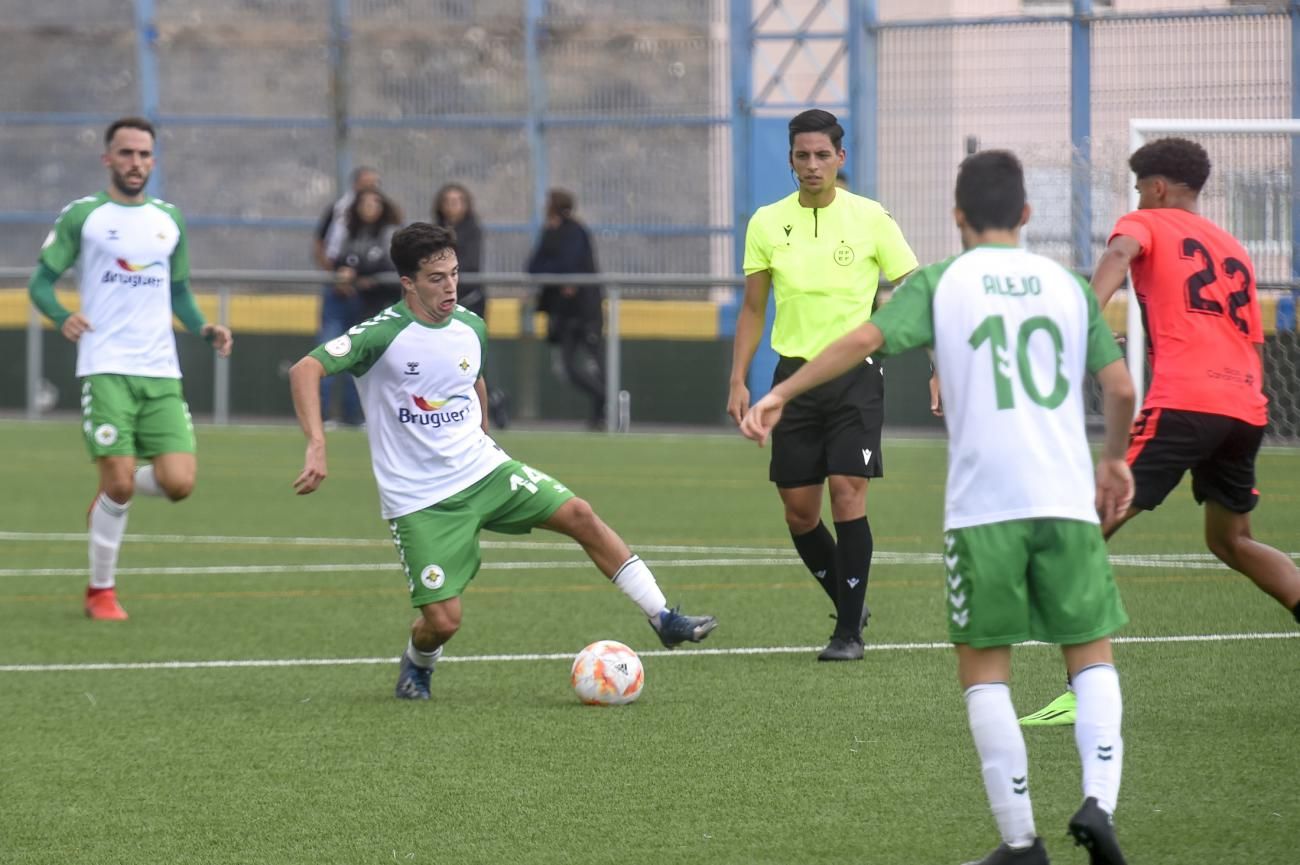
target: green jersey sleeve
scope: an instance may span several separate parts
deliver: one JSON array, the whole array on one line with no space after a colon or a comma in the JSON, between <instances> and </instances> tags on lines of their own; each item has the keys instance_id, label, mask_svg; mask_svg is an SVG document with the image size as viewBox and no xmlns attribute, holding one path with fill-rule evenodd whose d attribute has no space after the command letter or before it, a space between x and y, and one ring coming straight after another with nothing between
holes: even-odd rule
<instances>
[{"instance_id":1,"label":"green jersey sleeve","mask_svg":"<svg viewBox=\"0 0 1300 865\"><path fill-rule=\"evenodd\" d=\"M938 278L948 261L918 270L908 277L887 302L872 316L871 321L881 330L885 340L882 352L888 355L897 354L916 347L934 345L933 301Z\"/></svg>"},{"instance_id":2,"label":"green jersey sleeve","mask_svg":"<svg viewBox=\"0 0 1300 865\"><path fill-rule=\"evenodd\" d=\"M889 213L881 208L874 219L873 235L876 239L876 258L882 273L892 282L897 280L917 268L918 260L902 234L901 228Z\"/></svg>"},{"instance_id":3,"label":"green jersey sleeve","mask_svg":"<svg viewBox=\"0 0 1300 865\"><path fill-rule=\"evenodd\" d=\"M487 328L485 320L471 311L458 306L453 314L454 318L470 327L475 333L479 341L481 358L479 378L482 378L482 371L486 365L488 350Z\"/></svg>"},{"instance_id":4,"label":"green jersey sleeve","mask_svg":"<svg viewBox=\"0 0 1300 865\"><path fill-rule=\"evenodd\" d=\"M190 277L190 265L188 249L188 239L185 221L179 209L172 204L158 200L157 204L173 221L176 225L179 233L178 240L170 259L171 281L188 281Z\"/></svg>"},{"instance_id":5,"label":"green jersey sleeve","mask_svg":"<svg viewBox=\"0 0 1300 865\"><path fill-rule=\"evenodd\" d=\"M771 245L768 241L760 218L760 214L756 212L751 218L747 227L742 271L747 275L771 269Z\"/></svg>"},{"instance_id":6,"label":"green jersey sleeve","mask_svg":"<svg viewBox=\"0 0 1300 865\"><path fill-rule=\"evenodd\" d=\"M1123 353L1116 342L1110 328L1102 315L1096 296L1086 281L1076 275L1086 299L1088 310L1088 330L1086 363L1088 371L1094 374L1104 367L1123 357Z\"/></svg>"},{"instance_id":7,"label":"green jersey sleeve","mask_svg":"<svg viewBox=\"0 0 1300 865\"><path fill-rule=\"evenodd\" d=\"M400 315L389 318L378 317L351 328L348 332L313 349L309 354L320 362L329 376L347 371L357 377L365 374L376 363L399 333L411 322Z\"/></svg>"},{"instance_id":8,"label":"green jersey sleeve","mask_svg":"<svg viewBox=\"0 0 1300 865\"><path fill-rule=\"evenodd\" d=\"M68 204L58 216L53 228L46 237L40 252L39 261L57 276L62 274L76 263L81 250L81 239L83 226L88 216L106 200L106 195L102 194L77 200Z\"/></svg>"}]
</instances>

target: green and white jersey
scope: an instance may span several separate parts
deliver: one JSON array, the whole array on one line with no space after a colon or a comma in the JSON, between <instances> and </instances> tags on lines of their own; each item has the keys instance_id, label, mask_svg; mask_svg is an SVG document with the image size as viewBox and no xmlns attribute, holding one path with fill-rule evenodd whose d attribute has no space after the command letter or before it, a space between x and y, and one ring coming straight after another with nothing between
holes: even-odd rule
<instances>
[{"instance_id":1,"label":"green and white jersey","mask_svg":"<svg viewBox=\"0 0 1300 865\"><path fill-rule=\"evenodd\" d=\"M382 518L394 519L431 506L473 485L510 458L482 429L482 410L475 388L486 352L486 326L482 319L459 305L449 319L437 325L417 319L403 301L310 352L330 375L348 371L355 376L365 414L373 471L380 491Z\"/></svg>"},{"instance_id":2,"label":"green and white jersey","mask_svg":"<svg viewBox=\"0 0 1300 865\"><path fill-rule=\"evenodd\" d=\"M1122 357L1090 289L1080 278L1052 260L1017 248L984 245L914 273L872 319L885 336L885 353L893 354L918 346L934 346L946 422L950 435L945 514L945 530L1019 519L1050 517L1098 522L1094 504L1095 480L1084 424L1083 387L1086 372L1094 372Z\"/></svg>"},{"instance_id":3,"label":"green and white jersey","mask_svg":"<svg viewBox=\"0 0 1300 865\"><path fill-rule=\"evenodd\" d=\"M181 378L172 322L171 282L189 279L189 259L184 221L177 207L157 198L138 205L125 205L112 201L105 191L72 202L63 209L43 245L39 260L59 275L75 264L79 272L80 310L93 326L77 342L76 376L109 373L171 378Z\"/></svg>"}]
</instances>

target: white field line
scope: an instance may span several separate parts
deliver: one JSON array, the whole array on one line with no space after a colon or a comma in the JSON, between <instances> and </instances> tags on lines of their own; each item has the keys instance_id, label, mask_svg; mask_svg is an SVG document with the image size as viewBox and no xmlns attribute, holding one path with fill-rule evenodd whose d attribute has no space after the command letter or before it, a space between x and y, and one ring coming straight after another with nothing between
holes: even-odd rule
<instances>
[{"instance_id":1,"label":"white field line","mask_svg":"<svg viewBox=\"0 0 1300 865\"><path fill-rule=\"evenodd\" d=\"M234 546L297 546L322 547L389 548L393 543L386 539L163 534L126 535L124 541L141 543ZM799 564L785 547L633 544L637 552L760 557L752 560L737 560L735 564ZM1204 552L1187 553L1119 554L1109 556L1112 564L1139 567L1198 569L1219 569L1225 567L1211 554ZM521 550L576 553L575 545L568 541L507 541L483 540L480 545L487 550ZM86 543L86 534L82 532L22 532L0 531L0 541ZM943 561L940 553L908 553L877 550L872 562L903 565L937 565ZM245 566L251 570L179 569L156 569L120 570L120 574L285 572L273 566ZM734 566L731 559L652 561L655 566L691 567L698 561L700 566ZM286 570L368 570L382 568L382 564L292 566ZM569 563L485 563L484 568L530 568L567 567ZM2 576L45 575L63 575L68 569L33 571L18 569L0 570ZM1300 552L1290 552L1289 557L1300 560Z\"/></svg>"},{"instance_id":2,"label":"white field line","mask_svg":"<svg viewBox=\"0 0 1300 865\"><path fill-rule=\"evenodd\" d=\"M295 546L328 547L392 548L392 539L357 538L291 537L162 534L127 534L123 542L170 544L238 546ZM672 545L635 544L638 550L662 553L699 553L769 555L786 553L786 549L779 547ZM0 531L0 541L86 543L86 532L22 532ZM575 544L568 541L505 541L483 540L480 545L486 549L562 551L575 549Z\"/></svg>"},{"instance_id":3,"label":"white field line","mask_svg":"<svg viewBox=\"0 0 1300 865\"><path fill-rule=\"evenodd\" d=\"M119 568L116 573L125 576L214 576L259 574L338 573L384 572L399 569L397 561L386 562L267 564L208 566L171 566ZM1209 554L1161 554L1157 555L1114 555L1109 558L1113 565L1176 570L1229 570ZM757 558L650 559L650 564L656 569L687 568L726 568L797 567L802 564L796 556ZM589 560L576 558L567 560L484 562L481 569L514 571L583 569L590 566ZM873 564L939 566L943 560L938 553L895 553L880 551L873 555ZM60 568L0 568L0 577L52 577L85 576L86 567L64 567ZM573 550L571 546L547 545L567 552Z\"/></svg>"},{"instance_id":4,"label":"white field line","mask_svg":"<svg viewBox=\"0 0 1300 865\"><path fill-rule=\"evenodd\" d=\"M398 657L371 657L366 658L306 659L266 659L187 661L127 662L66 664L24 664L0 665L0 673L215 669L244 668L317 667L384 665L397 663ZM1112 642L1125 644L1213 643L1300 639L1300 631L1293 632L1115 637ZM654 650L638 652L643 657L679 657L769 655L814 653L825 647L817 646L742 647L710 649ZM498 654L442 657L440 663L572 661L573 652L558 653ZM920 642L914 643L870 644L864 646L868 652L920 651L950 649L952 644L944 642ZM1050 649L1049 644L1030 642L1021 645Z\"/></svg>"},{"instance_id":5,"label":"white field line","mask_svg":"<svg viewBox=\"0 0 1300 865\"><path fill-rule=\"evenodd\" d=\"M241 565L219 566L117 568L117 575L167 575L186 576L304 573L339 573L386 571L399 571L401 566L396 560L390 562L345 564ZM680 567L684 568L756 566L792 566L800 563L796 557L777 559L758 559L754 558L720 559L657 560L652 562L656 569ZM591 562L585 558L563 561L484 562L481 566L483 570L563 570L592 568ZM75 568L0 569L0 577L65 576L85 576L86 567Z\"/></svg>"}]
</instances>

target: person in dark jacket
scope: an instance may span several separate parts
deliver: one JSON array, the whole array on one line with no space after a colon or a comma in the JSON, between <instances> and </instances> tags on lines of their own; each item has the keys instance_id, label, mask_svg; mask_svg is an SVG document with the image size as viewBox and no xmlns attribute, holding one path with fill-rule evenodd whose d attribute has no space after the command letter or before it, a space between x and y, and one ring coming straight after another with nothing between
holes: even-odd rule
<instances>
[{"instance_id":1,"label":"person in dark jacket","mask_svg":"<svg viewBox=\"0 0 1300 865\"><path fill-rule=\"evenodd\" d=\"M357 301L357 324L378 314L401 299L401 288L396 279L396 272L389 256L389 244L401 221L400 211L394 203L377 189L359 191L345 215L346 233L334 263L340 289L353 294Z\"/></svg>"},{"instance_id":2,"label":"person in dark jacket","mask_svg":"<svg viewBox=\"0 0 1300 865\"><path fill-rule=\"evenodd\" d=\"M433 221L436 225L451 229L454 234L459 267L462 280L459 285L458 304L487 321L487 287L481 283L463 280L464 274L480 274L483 270L483 231L474 207L473 198L466 187L455 181L443 185L435 195L432 210ZM509 398L505 392L489 384L487 410L494 429L505 429L510 423Z\"/></svg>"},{"instance_id":3,"label":"person in dark jacket","mask_svg":"<svg viewBox=\"0 0 1300 865\"><path fill-rule=\"evenodd\" d=\"M589 424L593 429L603 427L605 414L604 350L602 337L603 315L603 288L597 285L543 284L536 308L548 315L548 341L555 349L556 368L577 388L591 399ZM574 218L575 202L573 194L563 189L552 189L548 195L546 220L537 244L528 262L527 271L533 274L594 274L598 272L591 237L585 226Z\"/></svg>"}]
</instances>

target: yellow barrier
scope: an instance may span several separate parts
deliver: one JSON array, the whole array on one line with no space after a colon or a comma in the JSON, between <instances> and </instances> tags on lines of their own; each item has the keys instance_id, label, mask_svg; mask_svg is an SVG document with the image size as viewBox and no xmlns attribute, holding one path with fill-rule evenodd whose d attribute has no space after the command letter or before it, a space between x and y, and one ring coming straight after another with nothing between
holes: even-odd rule
<instances>
[{"instance_id":1,"label":"yellow barrier","mask_svg":"<svg viewBox=\"0 0 1300 865\"><path fill-rule=\"evenodd\" d=\"M691 340L713 340L718 338L718 307L712 301L650 300L623 300L619 306L622 338L635 339L649 338ZM319 330L320 296L301 294L235 295L231 296L230 309L231 328L238 334L282 334L313 335ZM521 335L522 299L507 297L488 300L489 335L495 338L514 338ZM26 289L0 289L0 328L20 328L26 326L29 302ZM199 308L210 321L216 319L217 297L202 293L197 295ZM74 310L80 305L76 291L58 289L57 296L66 308ZM533 332L540 337L546 333L546 315L539 313L534 316Z\"/></svg>"},{"instance_id":2,"label":"yellow barrier","mask_svg":"<svg viewBox=\"0 0 1300 865\"><path fill-rule=\"evenodd\" d=\"M718 340L718 306L711 301L651 300L623 300L620 306L621 329L624 339L647 339ZM320 301L317 295L291 294L238 295L232 295L230 311L232 328L236 333L314 335L318 329ZM488 305L489 335L494 338L518 338L521 334L521 298L492 298ZM26 289L0 289L0 329L22 328L26 325L29 304ZM1106 321L1115 333L1126 333L1126 301L1119 296L1102 311ZM1269 335L1275 333L1278 296L1264 293L1260 298L1264 332ZM198 294L199 308L210 321L216 317L217 298L210 294ZM69 310L79 308L76 291L58 290L57 297ZM533 331L539 338L546 333L546 314L538 313L534 315Z\"/></svg>"}]
</instances>

